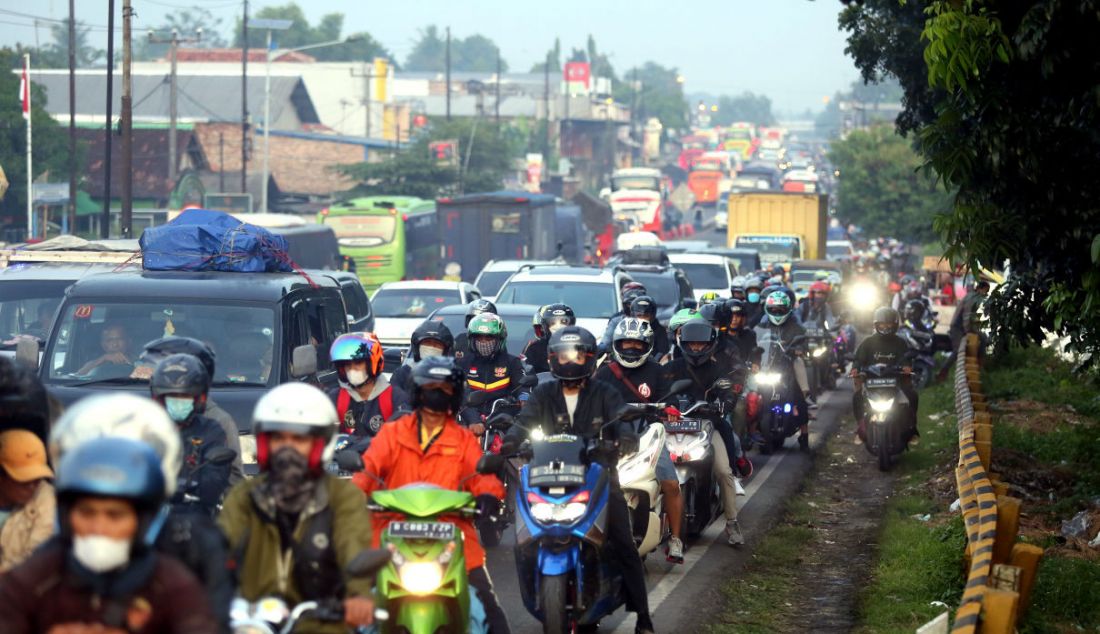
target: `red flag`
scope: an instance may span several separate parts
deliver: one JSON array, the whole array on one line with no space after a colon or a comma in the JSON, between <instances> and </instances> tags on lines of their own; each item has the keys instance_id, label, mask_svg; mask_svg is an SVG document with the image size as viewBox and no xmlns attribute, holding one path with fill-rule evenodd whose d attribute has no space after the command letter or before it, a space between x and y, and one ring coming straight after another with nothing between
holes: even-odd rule
<instances>
[{"instance_id":1,"label":"red flag","mask_svg":"<svg viewBox=\"0 0 1100 634\"><path fill-rule=\"evenodd\" d=\"M20 85L20 98L22 106L23 118L29 118L30 112L30 87L26 60L25 58L23 67Z\"/></svg>"}]
</instances>

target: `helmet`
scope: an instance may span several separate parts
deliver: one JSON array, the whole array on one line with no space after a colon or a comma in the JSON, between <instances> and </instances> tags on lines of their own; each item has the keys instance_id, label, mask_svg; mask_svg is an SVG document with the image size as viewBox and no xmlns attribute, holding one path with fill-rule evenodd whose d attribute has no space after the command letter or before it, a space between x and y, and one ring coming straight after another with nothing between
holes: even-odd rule
<instances>
[{"instance_id":1,"label":"helmet","mask_svg":"<svg viewBox=\"0 0 1100 634\"><path fill-rule=\"evenodd\" d=\"M576 325L576 317L572 308L564 303L554 303L542 307L536 313L534 327L535 333L539 338L548 339L554 331L561 327Z\"/></svg>"},{"instance_id":2,"label":"helmet","mask_svg":"<svg viewBox=\"0 0 1100 634\"><path fill-rule=\"evenodd\" d=\"M700 304L704 304L711 303L715 302L719 300L719 294L715 291L707 291L702 294L699 299Z\"/></svg>"},{"instance_id":3,"label":"helmet","mask_svg":"<svg viewBox=\"0 0 1100 634\"><path fill-rule=\"evenodd\" d=\"M162 397L166 395L182 394L189 395L197 399L206 395L210 386L210 377L205 367L199 359L189 354L172 354L161 361L156 367L150 382L151 393L155 397Z\"/></svg>"},{"instance_id":4,"label":"helmet","mask_svg":"<svg viewBox=\"0 0 1100 634\"><path fill-rule=\"evenodd\" d=\"M828 280L830 276L830 272L824 269L820 269L814 272L814 279L817 281L824 281Z\"/></svg>"},{"instance_id":5,"label":"helmet","mask_svg":"<svg viewBox=\"0 0 1100 634\"><path fill-rule=\"evenodd\" d=\"M923 295L923 289L921 283L918 281L914 280L905 285L905 299L914 300L920 299Z\"/></svg>"},{"instance_id":6,"label":"helmet","mask_svg":"<svg viewBox=\"0 0 1100 634\"><path fill-rule=\"evenodd\" d=\"M468 325L468 343L469 351L482 358L490 358L494 356L503 348L507 335L507 328L503 319L494 313L482 313L471 320ZM483 341L482 338L489 338L489 341Z\"/></svg>"},{"instance_id":7,"label":"helmet","mask_svg":"<svg viewBox=\"0 0 1100 634\"><path fill-rule=\"evenodd\" d=\"M627 282L622 288L620 292L620 296L623 306L624 314L629 314L631 303L638 297L646 295L647 291L644 285L638 282Z\"/></svg>"},{"instance_id":8,"label":"helmet","mask_svg":"<svg viewBox=\"0 0 1100 634\"><path fill-rule=\"evenodd\" d=\"M725 308L728 318L726 323L729 324L732 330L732 318L736 315L741 315L744 319L738 329L744 328L747 324L743 323L748 317L748 312L746 304L742 299L732 298L725 301Z\"/></svg>"},{"instance_id":9,"label":"helmet","mask_svg":"<svg viewBox=\"0 0 1100 634\"><path fill-rule=\"evenodd\" d=\"M786 273L786 271L782 264L777 263L772 266L770 270L773 276L777 276L782 278Z\"/></svg>"},{"instance_id":10,"label":"helmet","mask_svg":"<svg viewBox=\"0 0 1100 634\"><path fill-rule=\"evenodd\" d=\"M465 323L468 329L470 323L475 317L484 313L490 313L494 314L498 311L495 305L491 300L481 298L473 301L468 304L465 319Z\"/></svg>"},{"instance_id":11,"label":"helmet","mask_svg":"<svg viewBox=\"0 0 1100 634\"><path fill-rule=\"evenodd\" d=\"M384 365L384 356L382 344L374 333L360 332L342 334L334 340L330 348L330 358L337 371L339 384L345 388L356 388L363 384L353 386L347 378L345 362L362 360L366 362L367 381L377 376L382 372Z\"/></svg>"},{"instance_id":12,"label":"helmet","mask_svg":"<svg viewBox=\"0 0 1100 634\"><path fill-rule=\"evenodd\" d=\"M672 316L669 322L669 330L674 333L687 322L701 318L700 314L695 309L686 308L678 311Z\"/></svg>"},{"instance_id":13,"label":"helmet","mask_svg":"<svg viewBox=\"0 0 1100 634\"><path fill-rule=\"evenodd\" d=\"M85 496L105 497L126 499L133 503L139 517L139 529L133 543L153 543L156 530L149 530L159 509L166 498L166 480L156 453L148 444L130 438L116 437L103 437L89 440L67 454L60 463L55 484L58 506L58 516L62 535L71 536L71 527L68 512L75 499Z\"/></svg>"},{"instance_id":14,"label":"helmet","mask_svg":"<svg viewBox=\"0 0 1100 634\"><path fill-rule=\"evenodd\" d=\"M732 280L730 288L732 298L744 299L746 294L745 287L745 278L742 276L737 276Z\"/></svg>"},{"instance_id":15,"label":"helmet","mask_svg":"<svg viewBox=\"0 0 1100 634\"><path fill-rule=\"evenodd\" d=\"M549 365L552 375L557 379L568 382L578 382L591 376L595 369L597 345L595 337L587 330L578 326L568 326L557 331L551 336L548 346Z\"/></svg>"},{"instance_id":16,"label":"helmet","mask_svg":"<svg viewBox=\"0 0 1100 634\"><path fill-rule=\"evenodd\" d=\"M126 392L107 392L93 395L79 400L62 415L52 428L48 445L52 463L60 466L65 456L90 440L102 437L120 437L143 442L151 447L159 457L165 485L165 496L174 495L182 462L180 432L162 407L150 399Z\"/></svg>"},{"instance_id":17,"label":"helmet","mask_svg":"<svg viewBox=\"0 0 1100 634\"><path fill-rule=\"evenodd\" d=\"M918 299L913 299L905 303L905 317L907 321L914 323L920 322L923 318L927 310L927 307L924 302Z\"/></svg>"},{"instance_id":18,"label":"helmet","mask_svg":"<svg viewBox=\"0 0 1100 634\"><path fill-rule=\"evenodd\" d=\"M724 330L728 327L730 314L727 309L724 301L704 304L700 309L699 313L703 319L710 323L715 328L720 331Z\"/></svg>"},{"instance_id":19,"label":"helmet","mask_svg":"<svg viewBox=\"0 0 1100 634\"><path fill-rule=\"evenodd\" d=\"M827 295L831 289L829 284L823 281L816 281L810 285L809 290L810 293L823 293Z\"/></svg>"},{"instance_id":20,"label":"helmet","mask_svg":"<svg viewBox=\"0 0 1100 634\"><path fill-rule=\"evenodd\" d=\"M698 366L710 359L717 346L718 336L717 330L707 322L702 320L693 320L684 324L680 329L678 335L678 345L687 362L691 365ZM693 351L689 345L692 343L702 343L706 344L700 351Z\"/></svg>"},{"instance_id":21,"label":"helmet","mask_svg":"<svg viewBox=\"0 0 1100 634\"><path fill-rule=\"evenodd\" d=\"M449 356L453 355L454 338L447 326L442 321L426 320L411 333L410 348L414 362L422 361L420 350L421 343L428 340L438 341L444 345L443 356Z\"/></svg>"},{"instance_id":22,"label":"helmet","mask_svg":"<svg viewBox=\"0 0 1100 634\"><path fill-rule=\"evenodd\" d=\"M450 413L457 413L461 408L464 397L463 391L465 382L464 374L451 357L431 357L425 359L414 367L411 374L412 390L411 399L413 408L419 408L421 404L421 398L422 386L433 383L450 383L454 390L451 400Z\"/></svg>"},{"instance_id":23,"label":"helmet","mask_svg":"<svg viewBox=\"0 0 1100 634\"><path fill-rule=\"evenodd\" d=\"M646 317L653 321L657 318L658 306L656 302L651 296L645 295L640 295L633 300L630 307L630 315L639 318Z\"/></svg>"},{"instance_id":24,"label":"helmet","mask_svg":"<svg viewBox=\"0 0 1100 634\"><path fill-rule=\"evenodd\" d=\"M338 426L337 412L329 397L319 389L306 383L294 382L279 385L260 398L254 409L252 431L257 440L257 461L261 470L267 470L270 456L269 433L278 431L315 437L314 444L309 457L309 468L315 472L319 472L326 445Z\"/></svg>"},{"instance_id":25,"label":"helmet","mask_svg":"<svg viewBox=\"0 0 1100 634\"><path fill-rule=\"evenodd\" d=\"M215 374L215 366L216 356L214 351L206 344L200 340L188 337L174 336L166 336L145 344L143 353L138 360L142 363L154 367L165 357L175 354L188 354L198 358L205 368L212 381Z\"/></svg>"},{"instance_id":26,"label":"helmet","mask_svg":"<svg viewBox=\"0 0 1100 634\"><path fill-rule=\"evenodd\" d=\"M782 325L791 316L793 303L789 295L781 290L777 290L766 296L765 304L765 312L769 320L773 324L777 326Z\"/></svg>"},{"instance_id":27,"label":"helmet","mask_svg":"<svg viewBox=\"0 0 1100 634\"><path fill-rule=\"evenodd\" d=\"M47 392L38 377L30 367L11 358L0 357L0 428L19 428L34 431L44 441L50 427L50 407Z\"/></svg>"},{"instance_id":28,"label":"helmet","mask_svg":"<svg viewBox=\"0 0 1100 634\"><path fill-rule=\"evenodd\" d=\"M620 320L615 328L612 339L612 355L617 362L624 367L631 368L636 368L644 364L653 349L654 331L648 322L631 317ZM626 350L621 347L620 343L625 341L635 341L643 343L642 350Z\"/></svg>"},{"instance_id":29,"label":"helmet","mask_svg":"<svg viewBox=\"0 0 1100 634\"><path fill-rule=\"evenodd\" d=\"M887 305L876 309L873 315L873 323L876 334L886 335L895 334L899 326L899 316L897 311Z\"/></svg>"}]
</instances>

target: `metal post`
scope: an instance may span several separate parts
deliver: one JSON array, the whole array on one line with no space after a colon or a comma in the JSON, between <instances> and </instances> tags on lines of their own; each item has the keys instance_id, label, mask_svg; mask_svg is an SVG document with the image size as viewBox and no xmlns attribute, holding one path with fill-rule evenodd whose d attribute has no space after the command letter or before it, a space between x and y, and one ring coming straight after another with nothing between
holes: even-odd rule
<instances>
[{"instance_id":1,"label":"metal post","mask_svg":"<svg viewBox=\"0 0 1100 634\"><path fill-rule=\"evenodd\" d=\"M446 93L446 120L451 121L451 36L449 25L446 30L445 69Z\"/></svg>"},{"instance_id":2,"label":"metal post","mask_svg":"<svg viewBox=\"0 0 1100 634\"><path fill-rule=\"evenodd\" d=\"M168 176L169 183L175 184L179 172L178 130L178 48L181 43L195 43L201 41L201 30L198 31L195 37L180 37L178 31L173 30L170 37L166 39L155 38L151 31L148 39L150 43L169 43L170 78L170 118L168 136L169 154Z\"/></svg>"},{"instance_id":3,"label":"metal post","mask_svg":"<svg viewBox=\"0 0 1100 634\"><path fill-rule=\"evenodd\" d=\"M498 46L497 50L496 65L496 80L495 103L495 122L499 128L500 120L501 83L502 62L500 50Z\"/></svg>"},{"instance_id":4,"label":"metal post","mask_svg":"<svg viewBox=\"0 0 1100 634\"><path fill-rule=\"evenodd\" d=\"M241 193L247 193L247 150L248 112L247 90L248 86L247 75L247 67L249 46L248 15L248 0L244 0L243 7L242 32L242 83L241 92L242 102L241 125Z\"/></svg>"},{"instance_id":5,"label":"metal post","mask_svg":"<svg viewBox=\"0 0 1100 634\"><path fill-rule=\"evenodd\" d=\"M545 131L543 149L544 165L548 165L550 158L551 133L550 124L550 67L551 53L548 51L545 62L544 69L544 91L543 98L545 111L544 115ZM547 170L545 168L542 173L546 174Z\"/></svg>"},{"instance_id":6,"label":"metal post","mask_svg":"<svg viewBox=\"0 0 1100 634\"><path fill-rule=\"evenodd\" d=\"M266 61L263 128L264 132L264 144L261 197L261 213L268 213L268 191L270 144L270 91L272 51L272 31L268 28L266 36Z\"/></svg>"},{"instance_id":7,"label":"metal post","mask_svg":"<svg viewBox=\"0 0 1100 634\"><path fill-rule=\"evenodd\" d=\"M122 131L122 173L121 238L132 238L132 92L131 69L131 24L133 11L130 0L123 0L123 79L120 116Z\"/></svg>"},{"instance_id":8,"label":"metal post","mask_svg":"<svg viewBox=\"0 0 1100 634\"><path fill-rule=\"evenodd\" d=\"M224 146L224 133L219 131L219 192L225 192Z\"/></svg>"},{"instance_id":9,"label":"metal post","mask_svg":"<svg viewBox=\"0 0 1100 634\"><path fill-rule=\"evenodd\" d=\"M33 239L36 235L34 228L33 205L33 179L32 126L33 112L31 94L31 77L30 54L24 54L25 85L27 106L26 121L26 183L27 187L26 194L27 234L27 240ZM42 235L45 237L45 230Z\"/></svg>"},{"instance_id":10,"label":"metal post","mask_svg":"<svg viewBox=\"0 0 1100 634\"><path fill-rule=\"evenodd\" d=\"M104 196L100 230L100 238L109 238L111 221L110 216L111 197L112 147L113 79L114 53L114 0L108 0L107 63L105 143Z\"/></svg>"},{"instance_id":11,"label":"metal post","mask_svg":"<svg viewBox=\"0 0 1100 634\"><path fill-rule=\"evenodd\" d=\"M69 153L68 157L69 187L68 225L70 233L76 234L76 214L77 178L75 124L75 0L69 0L68 48L69 80Z\"/></svg>"}]
</instances>

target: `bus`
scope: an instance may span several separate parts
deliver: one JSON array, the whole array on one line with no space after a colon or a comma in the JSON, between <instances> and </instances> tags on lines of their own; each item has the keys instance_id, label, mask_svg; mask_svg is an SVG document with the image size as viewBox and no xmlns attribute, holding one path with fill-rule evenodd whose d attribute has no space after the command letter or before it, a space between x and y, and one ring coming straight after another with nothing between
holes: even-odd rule
<instances>
[{"instance_id":1,"label":"bus","mask_svg":"<svg viewBox=\"0 0 1100 634\"><path fill-rule=\"evenodd\" d=\"M438 277L440 268L440 239L434 201L404 196L373 196L349 200L326 208L319 213L318 222L332 228L338 240L340 252L349 264L348 268L355 271L368 293L373 291L386 282L415 279L433 279Z\"/></svg>"}]
</instances>

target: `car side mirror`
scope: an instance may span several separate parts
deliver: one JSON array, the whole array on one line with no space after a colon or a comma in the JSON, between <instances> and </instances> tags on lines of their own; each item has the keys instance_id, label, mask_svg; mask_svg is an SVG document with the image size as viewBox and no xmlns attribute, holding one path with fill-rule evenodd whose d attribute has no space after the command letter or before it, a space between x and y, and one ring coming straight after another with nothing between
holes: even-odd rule
<instances>
[{"instance_id":1,"label":"car side mirror","mask_svg":"<svg viewBox=\"0 0 1100 634\"><path fill-rule=\"evenodd\" d=\"M16 348L16 359L26 364L30 367L37 370L39 365L40 344L36 338L32 337L23 337L19 339Z\"/></svg>"},{"instance_id":2,"label":"car side mirror","mask_svg":"<svg viewBox=\"0 0 1100 634\"><path fill-rule=\"evenodd\" d=\"M351 560L346 568L346 572L350 577L359 578L372 577L383 567L391 561L391 554L389 550L385 549L371 549L362 551Z\"/></svg>"},{"instance_id":3,"label":"car side mirror","mask_svg":"<svg viewBox=\"0 0 1100 634\"><path fill-rule=\"evenodd\" d=\"M318 365L316 348L312 345L306 344L297 347L293 349L290 373L293 378L298 379L316 374Z\"/></svg>"}]
</instances>

